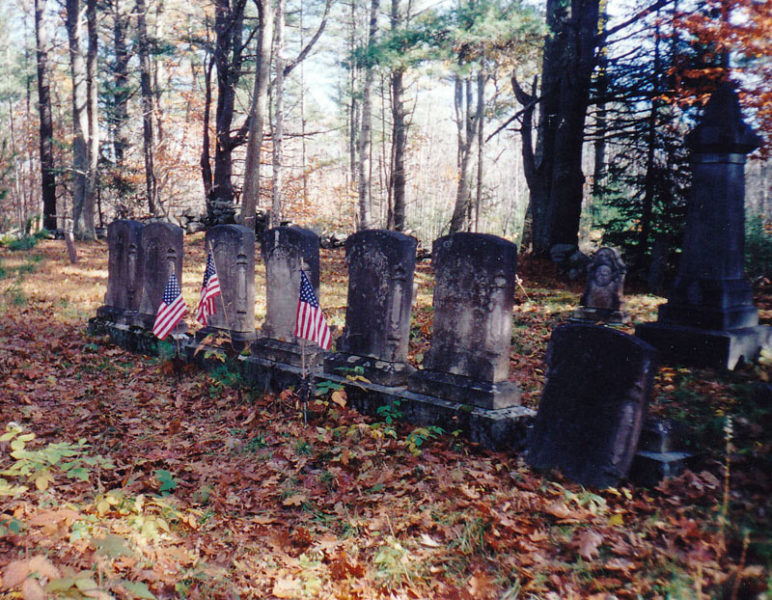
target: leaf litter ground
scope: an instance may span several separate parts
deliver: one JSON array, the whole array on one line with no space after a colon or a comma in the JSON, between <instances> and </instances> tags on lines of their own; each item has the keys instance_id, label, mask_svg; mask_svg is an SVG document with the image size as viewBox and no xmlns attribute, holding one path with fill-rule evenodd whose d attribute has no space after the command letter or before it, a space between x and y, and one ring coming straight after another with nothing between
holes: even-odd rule
<instances>
[{"instance_id":1,"label":"leaf litter ground","mask_svg":"<svg viewBox=\"0 0 772 600\"><path fill-rule=\"evenodd\" d=\"M604 491L586 490L552 473L533 473L518 456L487 452L452 435L365 417L347 408L342 397L320 396L305 424L292 390L264 395L221 373L202 373L175 363L134 355L86 334L86 321L101 303L106 285L106 244L80 245L81 262L70 265L62 242L47 241L25 254L1 251L0 402L0 528L0 598L338 598L343 599L394 598L758 598L770 587L771 406L755 402L753 382L770 377L769 363L726 375L714 371L662 368L649 412L688 421L698 460L691 471L652 490L629 485ZM520 268L524 286L516 294L511 371L530 406L536 407L544 379L543 359L549 332L576 307L581 288L561 282L546 266L525 260ZM342 251L324 251L321 301L333 326L342 327L345 314L346 277ZM431 331L431 268L422 261L416 276L420 286L412 324L411 361L420 362ZM189 306L195 306L204 258L202 237L196 236L189 247L182 287ZM631 294L627 303L636 320L653 319L660 297ZM264 274L258 265L256 316L262 322ZM759 297L764 321L772 321L768 293Z\"/></svg>"}]
</instances>

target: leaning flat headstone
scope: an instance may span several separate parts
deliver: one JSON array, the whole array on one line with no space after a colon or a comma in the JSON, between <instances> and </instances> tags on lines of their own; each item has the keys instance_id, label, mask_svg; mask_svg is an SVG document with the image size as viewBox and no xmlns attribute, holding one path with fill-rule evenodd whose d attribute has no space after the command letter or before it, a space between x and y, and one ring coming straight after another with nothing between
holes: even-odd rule
<instances>
[{"instance_id":1,"label":"leaning flat headstone","mask_svg":"<svg viewBox=\"0 0 772 600\"><path fill-rule=\"evenodd\" d=\"M459 233L439 238L433 245L433 261L436 281L433 300L434 322L430 349L426 354L422 369L411 375L409 385L411 391L452 401L493 409L514 406L520 404L520 392L516 385L508 380L512 324L512 314L518 249L513 243L492 235L473 233Z\"/></svg>"},{"instance_id":2,"label":"leaning flat headstone","mask_svg":"<svg viewBox=\"0 0 772 600\"><path fill-rule=\"evenodd\" d=\"M98 317L117 323L132 323L138 311L141 293L139 272L140 256L140 246L143 224L133 220L116 220L108 226L108 277L107 290L104 300L104 305L97 309Z\"/></svg>"},{"instance_id":3,"label":"leaning flat headstone","mask_svg":"<svg viewBox=\"0 0 772 600\"><path fill-rule=\"evenodd\" d=\"M365 377L375 383L388 386L404 385L412 368L407 363L414 273L417 242L415 238L393 231L365 230L350 236L345 242L349 281L345 328L336 345L336 353L325 358L325 370L332 372L360 367Z\"/></svg>"},{"instance_id":4,"label":"leaning flat headstone","mask_svg":"<svg viewBox=\"0 0 772 600\"><path fill-rule=\"evenodd\" d=\"M575 321L602 322L614 324L621 324L627 320L627 316L623 310L623 292L626 267L619 252L615 249L608 247L602 247L595 254L587 270L587 282L585 291L580 300L580 306L570 318Z\"/></svg>"},{"instance_id":5,"label":"leaning flat headstone","mask_svg":"<svg viewBox=\"0 0 772 600\"><path fill-rule=\"evenodd\" d=\"M255 235L250 229L239 225L217 225L208 230L205 237L206 249L211 249L220 286L221 294L215 298L215 313L208 317L208 325L195 333L198 341L211 334L224 334L229 337L234 347L240 349L256 338L254 319Z\"/></svg>"},{"instance_id":6,"label":"leaning flat headstone","mask_svg":"<svg viewBox=\"0 0 772 600\"><path fill-rule=\"evenodd\" d=\"M319 238L313 231L296 226L283 226L268 230L262 235L261 252L266 271L266 317L258 339L252 345L252 354L269 360L297 366L315 364L320 349L315 345L302 343L294 336L302 268L309 279L317 298L319 298Z\"/></svg>"},{"instance_id":7,"label":"leaning flat headstone","mask_svg":"<svg viewBox=\"0 0 772 600\"><path fill-rule=\"evenodd\" d=\"M140 258L138 271L141 291L138 313L133 324L151 331L169 278L173 272L181 280L183 261L183 229L170 223L152 222L142 228ZM173 333L183 333L186 327L184 321L180 321Z\"/></svg>"},{"instance_id":8,"label":"leaning flat headstone","mask_svg":"<svg viewBox=\"0 0 772 600\"><path fill-rule=\"evenodd\" d=\"M686 140L691 150L692 182L683 247L678 274L665 305L660 306L657 322L638 325L636 335L660 349L664 361L710 367L732 369L744 360L754 361L764 347L772 348L772 328L759 326L758 311L752 300L752 289L744 274L745 213L744 202L744 167L746 156L759 145L760 139L743 120L737 95L732 85L728 83L720 85L707 104L702 119Z\"/></svg>"},{"instance_id":9,"label":"leaning flat headstone","mask_svg":"<svg viewBox=\"0 0 772 600\"><path fill-rule=\"evenodd\" d=\"M583 485L602 487L615 486L627 476L636 452L657 365L657 351L645 342L610 328L597 325L568 324L555 328L548 345L546 383L528 443L525 456L528 463L537 468L557 468L566 476Z\"/></svg>"}]
</instances>

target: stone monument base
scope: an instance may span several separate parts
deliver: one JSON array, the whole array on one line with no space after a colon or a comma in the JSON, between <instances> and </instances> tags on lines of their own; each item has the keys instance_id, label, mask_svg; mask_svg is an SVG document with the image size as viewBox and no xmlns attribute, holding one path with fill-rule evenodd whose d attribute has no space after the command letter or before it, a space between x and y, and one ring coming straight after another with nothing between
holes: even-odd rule
<instances>
[{"instance_id":1,"label":"stone monument base","mask_svg":"<svg viewBox=\"0 0 772 600\"><path fill-rule=\"evenodd\" d=\"M196 332L194 338L197 345L205 341L207 337L212 336L210 339L224 340L228 346L228 350L232 350L237 353L241 353L246 348L255 340L257 336L256 332L240 332L206 326ZM222 345L220 344L210 344L213 345Z\"/></svg>"},{"instance_id":2,"label":"stone monument base","mask_svg":"<svg viewBox=\"0 0 772 600\"><path fill-rule=\"evenodd\" d=\"M275 362L302 368L304 364L307 368L313 365L319 364L325 352L316 344L308 343L303 351L301 343L288 342L266 337L256 339L251 345L251 354L271 362Z\"/></svg>"},{"instance_id":3,"label":"stone monument base","mask_svg":"<svg viewBox=\"0 0 772 600\"><path fill-rule=\"evenodd\" d=\"M756 359L763 348L772 348L772 327L760 326L729 330L710 330L672 324L655 322L639 324L635 330L635 335L658 349L663 363L671 364L675 363L698 367L706 367L732 370L744 361L750 362Z\"/></svg>"},{"instance_id":4,"label":"stone monument base","mask_svg":"<svg viewBox=\"0 0 772 600\"><path fill-rule=\"evenodd\" d=\"M412 366L404 362L391 362L372 357L362 356L341 352L337 352L326 357L324 361L324 368L326 372L333 373L345 378L349 372L356 373L360 372L363 377L369 381L376 384L389 387L402 386L406 385L409 377L415 370Z\"/></svg>"},{"instance_id":5,"label":"stone monument base","mask_svg":"<svg viewBox=\"0 0 772 600\"><path fill-rule=\"evenodd\" d=\"M572 315L569 320L573 322L588 323L596 323L600 322L612 325L622 325L629 321L629 316L626 312L615 310L584 307L579 307Z\"/></svg>"},{"instance_id":6,"label":"stone monument base","mask_svg":"<svg viewBox=\"0 0 772 600\"><path fill-rule=\"evenodd\" d=\"M94 336L109 336L110 342L128 351L151 356L158 356L160 352L159 346L164 343L157 338L150 330L123 323L117 323L98 316L88 320L88 334ZM181 352L189 341L189 336L183 331L176 331L165 339L171 344L176 345Z\"/></svg>"},{"instance_id":7,"label":"stone monument base","mask_svg":"<svg viewBox=\"0 0 772 600\"><path fill-rule=\"evenodd\" d=\"M457 403L472 405L486 409L501 409L521 405L521 393L519 389L514 383L507 381L492 383L454 374L430 370L420 370L410 375L408 386L410 391L429 396L440 397Z\"/></svg>"}]
</instances>

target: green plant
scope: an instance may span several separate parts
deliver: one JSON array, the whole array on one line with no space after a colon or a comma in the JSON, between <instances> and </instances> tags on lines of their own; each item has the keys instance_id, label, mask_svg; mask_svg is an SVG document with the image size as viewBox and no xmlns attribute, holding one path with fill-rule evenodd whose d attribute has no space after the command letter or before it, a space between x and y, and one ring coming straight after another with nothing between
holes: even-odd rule
<instances>
[{"instance_id":1,"label":"green plant","mask_svg":"<svg viewBox=\"0 0 772 600\"><path fill-rule=\"evenodd\" d=\"M98 455L90 456L85 453L89 446L84 438L74 444L68 442L50 443L39 449L31 450L26 447L36 436L32 433L23 433L22 427L15 423L9 423L6 427L6 432L0 437L0 441L9 442L11 450L10 455L13 461L10 467L0 471L0 475L15 478L25 478L36 486L38 490L45 491L55 479L56 475L62 475L72 480L89 481L91 468L113 469L114 465L110 460ZM27 490L26 486L13 486L4 479L0 479L0 494L15 494Z\"/></svg>"},{"instance_id":2,"label":"green plant","mask_svg":"<svg viewBox=\"0 0 772 600\"><path fill-rule=\"evenodd\" d=\"M418 427L408 434L406 441L409 451L413 454L417 456L421 454L421 447L427 439L435 439L439 436L445 433L444 429L438 426L428 426L426 427Z\"/></svg>"},{"instance_id":3,"label":"green plant","mask_svg":"<svg viewBox=\"0 0 772 600\"><path fill-rule=\"evenodd\" d=\"M159 483L161 484L159 490L162 495L174 492L178 484L175 480L173 475L170 471L162 469L157 469L154 474Z\"/></svg>"},{"instance_id":4,"label":"green plant","mask_svg":"<svg viewBox=\"0 0 772 600\"><path fill-rule=\"evenodd\" d=\"M772 271L772 227L772 222L766 223L761 214L746 220L745 249L745 270L747 275L753 279L770 275Z\"/></svg>"}]
</instances>

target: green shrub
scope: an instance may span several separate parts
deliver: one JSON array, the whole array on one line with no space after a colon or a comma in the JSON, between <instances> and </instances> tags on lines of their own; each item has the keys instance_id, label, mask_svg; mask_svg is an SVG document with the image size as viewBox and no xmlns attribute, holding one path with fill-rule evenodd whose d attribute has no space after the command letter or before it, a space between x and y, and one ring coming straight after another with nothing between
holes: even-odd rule
<instances>
[{"instance_id":1,"label":"green shrub","mask_svg":"<svg viewBox=\"0 0 772 600\"><path fill-rule=\"evenodd\" d=\"M745 268L747 276L752 279L772 275L772 228L772 222L766 223L762 215L757 215L748 219L746 223L745 256Z\"/></svg>"}]
</instances>

